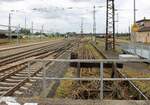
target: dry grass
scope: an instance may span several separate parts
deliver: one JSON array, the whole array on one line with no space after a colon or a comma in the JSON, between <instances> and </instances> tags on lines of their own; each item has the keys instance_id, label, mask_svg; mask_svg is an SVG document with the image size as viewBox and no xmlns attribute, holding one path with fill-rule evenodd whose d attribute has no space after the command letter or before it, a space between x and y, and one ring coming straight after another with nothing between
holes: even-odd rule
<instances>
[{"instance_id":1,"label":"dry grass","mask_svg":"<svg viewBox=\"0 0 150 105\"><path fill-rule=\"evenodd\" d=\"M140 71L134 70L129 68L121 71L123 72L122 73L126 75L128 76L126 77L134 78L132 77L143 78L150 78L150 72L148 73L143 72L142 70ZM150 97L150 81L132 81L136 84L135 85L139 87L139 89L149 97Z\"/></svg>"},{"instance_id":2,"label":"dry grass","mask_svg":"<svg viewBox=\"0 0 150 105\"><path fill-rule=\"evenodd\" d=\"M61 81L60 85L57 90L56 92L56 96L54 97L61 98L67 98L71 97L72 93L72 89L73 90L75 86L74 87L75 81L71 80L64 80L62 81ZM74 68L69 68L66 73L64 77L68 77L72 78L75 77L75 72Z\"/></svg>"},{"instance_id":3,"label":"dry grass","mask_svg":"<svg viewBox=\"0 0 150 105\"><path fill-rule=\"evenodd\" d=\"M61 81L60 85L57 90L56 95L57 98L78 98L76 97L79 96L80 96L85 89L84 85L79 85L76 81L68 80L66 81ZM101 56L100 55L90 43L83 43L79 48L77 52L79 52L81 55L81 52L87 50L88 52L86 53L93 53L91 54L95 56L94 57L93 59L95 58L99 58L100 60ZM99 69L97 68L92 68L91 70L91 68L84 70L82 67L81 69L81 77L99 77ZM72 77L70 78L76 77L75 68L69 68L66 73L65 76L66 77ZM94 86L94 87L96 86L92 85L90 86ZM91 84L94 82L89 83ZM78 97L79 98L80 98L82 97ZM95 83L97 83L96 81ZM84 90L83 88L84 86Z\"/></svg>"},{"instance_id":4,"label":"dry grass","mask_svg":"<svg viewBox=\"0 0 150 105\"><path fill-rule=\"evenodd\" d=\"M91 44L88 44L84 47L90 51L92 52L90 53L94 53L93 54L96 60L97 59L103 59L103 58L96 50Z\"/></svg>"}]
</instances>

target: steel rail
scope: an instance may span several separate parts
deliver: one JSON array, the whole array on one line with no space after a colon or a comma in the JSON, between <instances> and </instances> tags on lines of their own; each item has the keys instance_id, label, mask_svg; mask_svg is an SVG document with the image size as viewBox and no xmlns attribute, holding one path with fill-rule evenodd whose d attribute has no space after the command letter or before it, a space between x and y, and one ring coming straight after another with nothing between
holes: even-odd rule
<instances>
[{"instance_id":1,"label":"steel rail","mask_svg":"<svg viewBox=\"0 0 150 105\"><path fill-rule=\"evenodd\" d=\"M43 70L43 67L41 67L33 73L30 73L30 76L28 76L22 80L17 84L10 89L2 95L0 96L8 96L14 93L14 91L21 87L23 84L30 80L31 77L35 76L36 74L42 70ZM60 56L63 52L65 52L66 49L59 48L62 50L60 50L58 49L52 53L56 52L60 54L56 54L55 58L56 56L56 58ZM47 65L51 63L52 62L46 62L48 63L44 63ZM67 46L67 49L71 47L70 45L68 48ZM44 57L45 57L45 56L44 55ZM31 64L32 64L32 63L31 62ZM30 78L29 78L29 77L30 77Z\"/></svg>"}]
</instances>

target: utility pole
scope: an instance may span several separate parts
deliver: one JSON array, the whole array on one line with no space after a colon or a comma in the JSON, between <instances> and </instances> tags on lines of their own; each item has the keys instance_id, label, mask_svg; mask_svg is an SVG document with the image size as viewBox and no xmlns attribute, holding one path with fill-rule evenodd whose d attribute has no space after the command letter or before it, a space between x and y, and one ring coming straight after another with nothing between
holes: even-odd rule
<instances>
[{"instance_id":1,"label":"utility pole","mask_svg":"<svg viewBox=\"0 0 150 105\"><path fill-rule=\"evenodd\" d=\"M119 16L118 11L116 15L117 15L117 21L116 19L117 25L117 36L119 33Z\"/></svg>"},{"instance_id":2,"label":"utility pole","mask_svg":"<svg viewBox=\"0 0 150 105\"><path fill-rule=\"evenodd\" d=\"M107 5L106 16L106 39L105 46L105 50L111 50L111 49L115 50L115 9L114 0L107 0L107 4L105 5Z\"/></svg>"},{"instance_id":3,"label":"utility pole","mask_svg":"<svg viewBox=\"0 0 150 105\"><path fill-rule=\"evenodd\" d=\"M134 24L136 24L136 0L134 0Z\"/></svg>"},{"instance_id":4,"label":"utility pole","mask_svg":"<svg viewBox=\"0 0 150 105\"><path fill-rule=\"evenodd\" d=\"M82 37L83 35L83 26L84 22L83 24L83 18L81 18L81 31L80 32Z\"/></svg>"},{"instance_id":5,"label":"utility pole","mask_svg":"<svg viewBox=\"0 0 150 105\"><path fill-rule=\"evenodd\" d=\"M9 33L8 31L9 37L10 43L12 39L11 34L11 13L9 13L9 24L8 29Z\"/></svg>"},{"instance_id":6,"label":"utility pole","mask_svg":"<svg viewBox=\"0 0 150 105\"><path fill-rule=\"evenodd\" d=\"M129 40L131 40L131 26L129 21L129 28L128 26L129 36Z\"/></svg>"},{"instance_id":7,"label":"utility pole","mask_svg":"<svg viewBox=\"0 0 150 105\"><path fill-rule=\"evenodd\" d=\"M132 37L132 41L133 45L132 43L134 50L135 55L136 53L136 45L135 47L136 41L136 32L133 32ZM134 9L133 11L134 13L134 22L133 26L136 26L136 0L134 0L134 4L133 2L134 7L133 5ZM133 31L134 31L134 30L133 29Z\"/></svg>"},{"instance_id":8,"label":"utility pole","mask_svg":"<svg viewBox=\"0 0 150 105\"><path fill-rule=\"evenodd\" d=\"M44 25L42 25L41 30L40 39L41 41L41 36L43 35Z\"/></svg>"},{"instance_id":9,"label":"utility pole","mask_svg":"<svg viewBox=\"0 0 150 105\"><path fill-rule=\"evenodd\" d=\"M19 37L20 25L20 23L17 27L16 31L17 33L17 44L18 46L20 41L19 40L20 35Z\"/></svg>"},{"instance_id":10,"label":"utility pole","mask_svg":"<svg viewBox=\"0 0 150 105\"><path fill-rule=\"evenodd\" d=\"M93 31L94 41L96 44L96 15L95 17L96 13L95 6L94 4L93 11Z\"/></svg>"},{"instance_id":11,"label":"utility pole","mask_svg":"<svg viewBox=\"0 0 150 105\"><path fill-rule=\"evenodd\" d=\"M26 22L27 20L25 15L25 17L25 31L26 29Z\"/></svg>"},{"instance_id":12,"label":"utility pole","mask_svg":"<svg viewBox=\"0 0 150 105\"><path fill-rule=\"evenodd\" d=\"M31 27L31 32L33 36L33 29L34 25L33 27L34 24L32 20Z\"/></svg>"}]
</instances>

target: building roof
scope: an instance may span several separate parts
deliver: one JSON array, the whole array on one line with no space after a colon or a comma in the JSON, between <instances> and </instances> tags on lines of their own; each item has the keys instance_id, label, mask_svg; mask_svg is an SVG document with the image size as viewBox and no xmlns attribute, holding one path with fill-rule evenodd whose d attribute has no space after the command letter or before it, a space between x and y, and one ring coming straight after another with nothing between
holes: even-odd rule
<instances>
[{"instance_id":1,"label":"building roof","mask_svg":"<svg viewBox=\"0 0 150 105\"><path fill-rule=\"evenodd\" d=\"M135 22L138 23L146 21L149 21L150 23L150 19L147 19L145 18L143 19Z\"/></svg>"}]
</instances>

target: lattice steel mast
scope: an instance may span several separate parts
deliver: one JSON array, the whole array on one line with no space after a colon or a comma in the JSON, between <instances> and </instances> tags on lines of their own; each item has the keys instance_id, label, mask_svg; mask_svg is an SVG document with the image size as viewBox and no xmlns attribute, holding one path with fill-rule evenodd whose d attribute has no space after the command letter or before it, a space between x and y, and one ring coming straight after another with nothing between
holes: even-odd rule
<instances>
[{"instance_id":1,"label":"lattice steel mast","mask_svg":"<svg viewBox=\"0 0 150 105\"><path fill-rule=\"evenodd\" d=\"M111 49L115 50L115 9L114 0L107 0L107 4L106 17L106 42L105 49L107 50L111 50Z\"/></svg>"}]
</instances>

